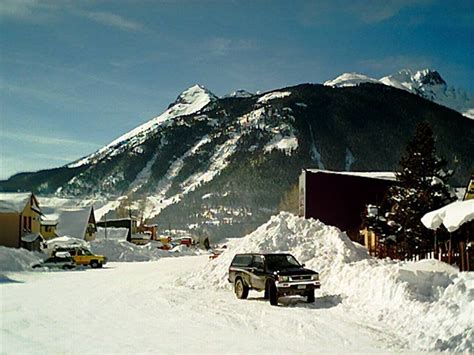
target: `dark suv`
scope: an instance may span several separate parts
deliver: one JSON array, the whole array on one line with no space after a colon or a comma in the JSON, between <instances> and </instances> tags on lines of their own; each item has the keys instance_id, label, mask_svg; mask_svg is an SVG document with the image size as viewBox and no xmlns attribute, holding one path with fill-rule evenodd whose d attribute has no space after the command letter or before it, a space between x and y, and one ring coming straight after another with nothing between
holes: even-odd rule
<instances>
[{"instance_id":1,"label":"dark suv","mask_svg":"<svg viewBox=\"0 0 474 355\"><path fill-rule=\"evenodd\" d=\"M271 305L277 305L279 296L294 295L301 295L307 297L307 302L311 303L315 301L314 290L320 288L319 274L317 272L304 268L304 264L300 264L291 254L237 254L233 259L229 269L229 282L233 284L237 298L242 299L246 299L250 289L261 291L265 291L265 299L269 299Z\"/></svg>"}]
</instances>

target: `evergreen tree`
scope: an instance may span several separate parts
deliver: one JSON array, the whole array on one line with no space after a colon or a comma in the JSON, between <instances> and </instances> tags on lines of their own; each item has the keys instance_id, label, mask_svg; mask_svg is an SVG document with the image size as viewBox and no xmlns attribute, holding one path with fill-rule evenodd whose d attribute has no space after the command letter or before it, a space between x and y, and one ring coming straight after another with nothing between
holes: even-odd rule
<instances>
[{"instance_id":1,"label":"evergreen tree","mask_svg":"<svg viewBox=\"0 0 474 355\"><path fill-rule=\"evenodd\" d=\"M396 244L400 258L410 258L414 255L432 249L434 244L433 234L422 225L421 219L426 213L439 208L454 200L447 181L453 172L445 172L446 161L436 156L435 141L432 130L428 123L422 122L417 127L413 139L409 142L405 153L402 157L400 163L401 171L396 174L398 184L390 188L385 201L376 211L365 215L366 226L379 235L379 241L385 245Z\"/></svg>"}]
</instances>

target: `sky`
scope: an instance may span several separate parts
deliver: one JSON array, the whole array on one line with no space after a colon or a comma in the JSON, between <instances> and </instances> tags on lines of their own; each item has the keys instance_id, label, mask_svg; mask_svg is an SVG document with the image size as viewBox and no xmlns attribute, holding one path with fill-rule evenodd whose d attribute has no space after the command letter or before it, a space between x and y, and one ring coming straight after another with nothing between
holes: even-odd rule
<instances>
[{"instance_id":1,"label":"sky","mask_svg":"<svg viewBox=\"0 0 474 355\"><path fill-rule=\"evenodd\" d=\"M198 83L220 96L241 88L252 92L269 90L302 83L322 83L345 72L359 72L376 78L395 73L401 69L435 68L449 84L468 91L474 91L474 1L416 0L354 0L350 1L332 0L310 1L248 0L142 0L0 0L0 179L5 179L15 173L62 166L94 151L137 126L160 114L185 89Z\"/></svg>"}]
</instances>

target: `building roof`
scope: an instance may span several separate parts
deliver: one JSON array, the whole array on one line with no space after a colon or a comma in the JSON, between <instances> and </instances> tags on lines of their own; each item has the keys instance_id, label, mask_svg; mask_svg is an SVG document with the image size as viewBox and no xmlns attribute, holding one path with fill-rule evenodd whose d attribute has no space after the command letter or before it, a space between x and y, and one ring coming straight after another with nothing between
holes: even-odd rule
<instances>
[{"instance_id":1,"label":"building roof","mask_svg":"<svg viewBox=\"0 0 474 355\"><path fill-rule=\"evenodd\" d=\"M396 176L395 172L383 172L375 171L367 172L345 171L336 171L316 169L304 169L308 172L313 173L317 173L336 174L341 175L354 176L368 178L379 179L392 181L396 181Z\"/></svg>"},{"instance_id":2,"label":"building roof","mask_svg":"<svg viewBox=\"0 0 474 355\"><path fill-rule=\"evenodd\" d=\"M47 221L53 224L53 221L57 221L57 225L56 234L61 237L66 236L80 239L84 239L87 227L89 223L90 217L93 212L92 205L87 207L68 207L70 208L63 207L55 209L51 208L47 209L49 213L45 215Z\"/></svg>"},{"instance_id":3,"label":"building roof","mask_svg":"<svg viewBox=\"0 0 474 355\"><path fill-rule=\"evenodd\" d=\"M455 201L437 210L425 214L421 220L425 227L435 230L443 224L449 232L454 232L463 224L474 220L474 199L471 200Z\"/></svg>"},{"instance_id":4,"label":"building roof","mask_svg":"<svg viewBox=\"0 0 474 355\"><path fill-rule=\"evenodd\" d=\"M32 192L24 192L22 193L0 193L0 213L20 213L24 210L32 195Z\"/></svg>"}]
</instances>

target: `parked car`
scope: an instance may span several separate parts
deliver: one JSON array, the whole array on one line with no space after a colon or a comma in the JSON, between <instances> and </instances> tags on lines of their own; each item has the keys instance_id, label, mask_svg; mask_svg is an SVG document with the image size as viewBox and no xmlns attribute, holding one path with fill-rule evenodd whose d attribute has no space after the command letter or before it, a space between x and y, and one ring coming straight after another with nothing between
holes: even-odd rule
<instances>
[{"instance_id":1,"label":"parked car","mask_svg":"<svg viewBox=\"0 0 474 355\"><path fill-rule=\"evenodd\" d=\"M68 252L60 252L55 255L50 257L39 263L32 266L34 268L40 268L44 267L49 268L72 269L76 268L76 264L74 260Z\"/></svg>"},{"instance_id":2,"label":"parked car","mask_svg":"<svg viewBox=\"0 0 474 355\"><path fill-rule=\"evenodd\" d=\"M57 255L58 252L69 252L72 257L77 265L82 265L86 266L90 265L93 268L100 268L107 263L107 258L102 255L96 255L87 249L83 247L72 246L74 247L62 247L58 248L53 251L53 255Z\"/></svg>"},{"instance_id":3,"label":"parked car","mask_svg":"<svg viewBox=\"0 0 474 355\"><path fill-rule=\"evenodd\" d=\"M237 254L233 259L229 269L228 281L234 285L234 290L238 299L246 299L250 289L261 291L265 291L265 299L269 299L270 305L278 305L278 297L290 295L300 295L306 297L309 304L315 302L315 289L319 289L321 286L318 273L310 269L306 269L304 264L300 264L291 254Z\"/></svg>"}]
</instances>

